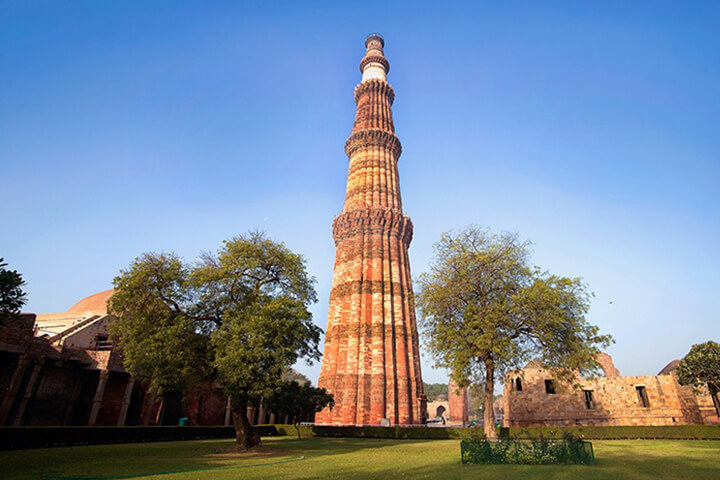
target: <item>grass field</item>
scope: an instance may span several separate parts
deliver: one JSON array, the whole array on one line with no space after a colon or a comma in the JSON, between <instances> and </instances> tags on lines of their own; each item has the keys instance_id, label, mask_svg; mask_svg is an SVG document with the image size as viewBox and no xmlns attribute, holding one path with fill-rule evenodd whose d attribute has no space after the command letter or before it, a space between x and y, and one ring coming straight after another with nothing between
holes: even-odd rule
<instances>
[{"instance_id":1,"label":"grass field","mask_svg":"<svg viewBox=\"0 0 720 480\"><path fill-rule=\"evenodd\" d=\"M264 438L265 449L250 456L230 453L215 454L216 450L233 446L230 440L214 440L74 447L0 452L0 478L7 480L44 478L40 474L84 477L125 476L146 480L237 479L379 479L396 478L419 479L498 479L511 478L534 479L666 479L720 480L720 441L676 441L642 440L593 441L597 462L596 466L553 466L461 465L458 440L394 440L318 438L298 440L290 437ZM158 474L158 472L185 471L172 474Z\"/></svg>"}]
</instances>

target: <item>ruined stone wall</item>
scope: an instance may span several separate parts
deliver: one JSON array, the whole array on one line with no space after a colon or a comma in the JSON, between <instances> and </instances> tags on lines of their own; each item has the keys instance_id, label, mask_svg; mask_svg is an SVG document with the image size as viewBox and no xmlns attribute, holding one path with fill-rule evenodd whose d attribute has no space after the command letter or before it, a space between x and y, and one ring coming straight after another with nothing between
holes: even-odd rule
<instances>
[{"instance_id":1,"label":"ruined stone wall","mask_svg":"<svg viewBox=\"0 0 720 480\"><path fill-rule=\"evenodd\" d=\"M63 340L63 345L67 347L72 347L84 349L94 349L97 347L96 342L98 335L103 336L107 338L109 335L107 328L107 321L104 319L93 323L85 328L80 329L70 334L65 338Z\"/></svg>"},{"instance_id":2,"label":"ruined stone wall","mask_svg":"<svg viewBox=\"0 0 720 480\"><path fill-rule=\"evenodd\" d=\"M713 423L712 414L706 406L712 406L712 398L695 397L690 388L679 385L674 374L651 376L620 376L608 357L600 362L610 375L592 379L580 379L581 388L575 390L569 385L563 385L554 380L548 371L533 365L507 375L503 403L505 412L504 425L510 427L538 426L597 425L640 425L645 426ZM554 381L555 393L548 393L545 381Z\"/></svg>"}]
</instances>

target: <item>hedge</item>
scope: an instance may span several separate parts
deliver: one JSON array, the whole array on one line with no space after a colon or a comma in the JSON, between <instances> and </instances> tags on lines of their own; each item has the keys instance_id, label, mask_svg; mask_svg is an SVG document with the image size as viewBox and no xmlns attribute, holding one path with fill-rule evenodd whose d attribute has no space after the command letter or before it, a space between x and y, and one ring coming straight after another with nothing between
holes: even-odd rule
<instances>
[{"instance_id":1,"label":"hedge","mask_svg":"<svg viewBox=\"0 0 720 480\"><path fill-rule=\"evenodd\" d=\"M697 439L720 440L720 425L679 425L677 426L580 426L556 427L498 428L499 438L561 438L565 432L587 439ZM302 425L301 436L367 438L414 439L458 439L463 437L463 432L469 432L469 428L450 428L417 426L409 427L397 426L391 427L369 426L310 426ZM280 435L297 435L292 425L275 425Z\"/></svg>"},{"instance_id":2,"label":"hedge","mask_svg":"<svg viewBox=\"0 0 720 480\"><path fill-rule=\"evenodd\" d=\"M5 450L59 446L184 440L222 438L233 438L235 434L233 427L215 426L146 426L124 427L0 427L0 450ZM502 428L498 430L499 436L505 438L560 438L565 432L587 439L693 439L720 440L720 426L702 425L680 425L676 426L593 426ZM458 439L469 429L416 426L411 427L349 426L322 426L300 425L301 436L406 439ZM262 436L297 436L294 425L257 425Z\"/></svg>"},{"instance_id":3,"label":"hedge","mask_svg":"<svg viewBox=\"0 0 720 480\"><path fill-rule=\"evenodd\" d=\"M233 427L179 426L145 426L123 427L112 426L106 427L99 426L95 427L81 426L73 427L60 426L56 427L0 427L0 450L5 450L79 445L165 441L199 439L222 438L231 438L235 435Z\"/></svg>"},{"instance_id":4,"label":"hedge","mask_svg":"<svg viewBox=\"0 0 720 480\"><path fill-rule=\"evenodd\" d=\"M560 438L565 432L587 439L667 439L720 440L720 425L678 425L676 426L578 426L556 427L513 427L508 430L511 438L537 438L541 437L554 438Z\"/></svg>"},{"instance_id":5,"label":"hedge","mask_svg":"<svg viewBox=\"0 0 720 480\"><path fill-rule=\"evenodd\" d=\"M411 426L407 427L401 426L386 427L376 426L313 426L312 431L314 436L325 437L345 437L368 438L411 439L453 439L460 438L460 432L464 429L456 428L430 427L422 426Z\"/></svg>"}]
</instances>

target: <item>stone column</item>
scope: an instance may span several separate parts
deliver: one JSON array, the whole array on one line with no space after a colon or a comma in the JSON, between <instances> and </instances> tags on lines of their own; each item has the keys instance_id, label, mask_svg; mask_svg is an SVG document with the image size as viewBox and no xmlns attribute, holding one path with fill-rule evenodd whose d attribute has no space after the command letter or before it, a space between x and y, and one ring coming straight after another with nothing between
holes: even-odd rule
<instances>
[{"instance_id":1,"label":"stone column","mask_svg":"<svg viewBox=\"0 0 720 480\"><path fill-rule=\"evenodd\" d=\"M129 377L124 394L120 411L117 424L119 426L124 426L125 424L130 402L135 381L133 377Z\"/></svg>"},{"instance_id":2,"label":"stone column","mask_svg":"<svg viewBox=\"0 0 720 480\"><path fill-rule=\"evenodd\" d=\"M27 405L34 394L39 380L43 364L39 361L34 367L29 380L24 394L18 409L16 413L14 423L13 421L13 426L21 426L23 418Z\"/></svg>"},{"instance_id":3,"label":"stone column","mask_svg":"<svg viewBox=\"0 0 720 480\"><path fill-rule=\"evenodd\" d=\"M232 405L232 401L231 397L228 397L226 402L225 413L224 425L226 426L230 426L231 424Z\"/></svg>"},{"instance_id":4,"label":"stone column","mask_svg":"<svg viewBox=\"0 0 720 480\"><path fill-rule=\"evenodd\" d=\"M0 427L4 425L17 395L27 366L29 362L29 357L25 354L23 354L18 357L18 362L5 395L0 406Z\"/></svg>"},{"instance_id":5,"label":"stone column","mask_svg":"<svg viewBox=\"0 0 720 480\"><path fill-rule=\"evenodd\" d=\"M90 414L88 424L90 426L95 426L96 424L98 415L101 407L105 389L106 384L109 374L108 370L101 370L99 375L99 379Z\"/></svg>"},{"instance_id":6,"label":"stone column","mask_svg":"<svg viewBox=\"0 0 720 480\"><path fill-rule=\"evenodd\" d=\"M248 406L246 410L246 414L248 421L251 425L255 424L254 420L257 407L253 406Z\"/></svg>"}]
</instances>

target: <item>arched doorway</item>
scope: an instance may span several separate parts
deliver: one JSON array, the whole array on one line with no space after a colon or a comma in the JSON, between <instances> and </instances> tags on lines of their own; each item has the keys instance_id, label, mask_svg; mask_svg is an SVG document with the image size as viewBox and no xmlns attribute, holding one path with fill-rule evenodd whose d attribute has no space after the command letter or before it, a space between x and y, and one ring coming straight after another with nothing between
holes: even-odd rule
<instances>
[{"instance_id":1,"label":"arched doorway","mask_svg":"<svg viewBox=\"0 0 720 480\"><path fill-rule=\"evenodd\" d=\"M446 410L444 406L440 405L442 406L438 406L436 410L436 417L443 417L444 414Z\"/></svg>"}]
</instances>

